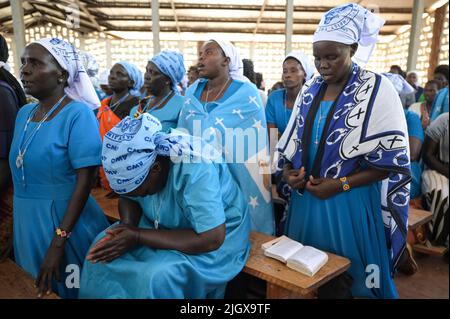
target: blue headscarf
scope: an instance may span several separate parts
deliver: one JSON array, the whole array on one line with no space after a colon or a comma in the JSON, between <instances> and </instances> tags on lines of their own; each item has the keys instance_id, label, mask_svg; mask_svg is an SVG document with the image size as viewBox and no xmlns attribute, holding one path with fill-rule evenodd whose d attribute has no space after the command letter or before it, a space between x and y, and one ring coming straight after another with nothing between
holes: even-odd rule
<instances>
[{"instance_id":1,"label":"blue headscarf","mask_svg":"<svg viewBox=\"0 0 450 319\"><path fill-rule=\"evenodd\" d=\"M182 54L174 51L168 50L164 50L149 60L156 65L159 70L165 75L169 77L171 81L171 87L176 93L180 93L178 89L177 84L181 82L186 72L184 64L184 59Z\"/></svg>"},{"instance_id":2,"label":"blue headscarf","mask_svg":"<svg viewBox=\"0 0 450 319\"><path fill-rule=\"evenodd\" d=\"M134 83L133 87L129 90L130 94L134 96L140 97L141 93L139 92L143 85L143 77L142 73L135 65L125 61L116 62L125 68L130 78Z\"/></svg>"},{"instance_id":3,"label":"blue headscarf","mask_svg":"<svg viewBox=\"0 0 450 319\"><path fill-rule=\"evenodd\" d=\"M156 159L157 155L168 156L175 162L213 162L220 160L220 153L214 148L204 142L200 138L192 136L177 130L172 130L170 133L162 132L162 127L160 121L155 117L147 113L143 113L136 119L127 116L106 134L103 142L102 153L102 162L105 173L111 187L117 194L126 194L136 189L143 183Z\"/></svg>"}]
</instances>

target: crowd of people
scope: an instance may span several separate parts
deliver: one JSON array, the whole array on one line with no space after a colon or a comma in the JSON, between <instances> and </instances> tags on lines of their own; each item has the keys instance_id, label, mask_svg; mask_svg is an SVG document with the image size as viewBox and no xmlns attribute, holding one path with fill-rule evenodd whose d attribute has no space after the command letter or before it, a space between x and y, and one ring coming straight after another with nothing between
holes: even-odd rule
<instances>
[{"instance_id":1,"label":"crowd of people","mask_svg":"<svg viewBox=\"0 0 450 319\"><path fill-rule=\"evenodd\" d=\"M28 44L21 55L20 84L7 69L8 49L5 39L0 36L0 258L11 258L35 278L38 296L54 291L63 298L223 298L228 283L240 273L248 257L250 248L249 234L252 230L271 235L285 235L300 242L351 259L350 269L321 288L319 298L399 298L393 278L411 257L407 248L408 210L410 206L428 209L434 214L425 238L429 245L448 246L448 102L449 66L441 65L435 69L433 79L421 81L414 69L406 73L394 64L388 73L379 74L362 68L359 61L366 63L385 20L356 4L346 4L325 12L314 34L312 58L301 51L287 54L280 66L281 81L275 84L266 96L262 73L255 73L252 60L242 60L236 47L230 42L215 38L205 41L199 51L198 62L186 71L182 53L166 50L149 58L144 74L132 63L120 60L108 71L99 73L98 65L89 53L79 52L66 40L55 38L41 39ZM92 187L104 187L108 199L119 197L120 222L110 225L102 210L90 194ZM75 265L81 269L80 288L68 287L65 283L67 265ZM282 220L275 217L272 199L272 182L276 184L277 192L286 202ZM380 286L366 286L367 265L379 266ZM333 24L346 20L347 28L334 28Z\"/></svg>"}]
</instances>

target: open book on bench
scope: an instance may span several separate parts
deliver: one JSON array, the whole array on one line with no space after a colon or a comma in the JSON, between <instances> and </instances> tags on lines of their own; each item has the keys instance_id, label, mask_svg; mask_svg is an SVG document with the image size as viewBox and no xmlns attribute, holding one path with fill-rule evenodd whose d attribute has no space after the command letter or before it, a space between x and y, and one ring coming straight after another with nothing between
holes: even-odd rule
<instances>
[{"instance_id":1,"label":"open book on bench","mask_svg":"<svg viewBox=\"0 0 450 319\"><path fill-rule=\"evenodd\" d=\"M263 244L262 243L262 248L266 256L276 259L286 264L290 268L311 277L319 271L328 261L328 255L324 252L310 246L305 246L300 243L285 236L281 236Z\"/></svg>"}]
</instances>

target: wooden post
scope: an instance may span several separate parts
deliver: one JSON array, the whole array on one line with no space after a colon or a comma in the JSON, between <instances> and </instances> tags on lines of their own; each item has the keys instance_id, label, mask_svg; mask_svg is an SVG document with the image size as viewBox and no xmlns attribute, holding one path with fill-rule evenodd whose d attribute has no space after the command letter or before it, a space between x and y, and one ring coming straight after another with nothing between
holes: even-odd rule
<instances>
[{"instance_id":1,"label":"wooden post","mask_svg":"<svg viewBox=\"0 0 450 319\"><path fill-rule=\"evenodd\" d=\"M159 35L160 31L159 20L159 5L158 0L152 0L151 4L152 14L152 23L153 43L153 55L159 54L160 50L160 40Z\"/></svg>"},{"instance_id":2,"label":"wooden post","mask_svg":"<svg viewBox=\"0 0 450 319\"><path fill-rule=\"evenodd\" d=\"M441 39L443 31L446 11L448 3L443 6L437 9L436 9L434 17L435 19L433 26L433 33L431 45L431 51L429 59L428 78L429 80L433 78L434 69L436 68L439 62L439 57L441 45Z\"/></svg>"},{"instance_id":3,"label":"wooden post","mask_svg":"<svg viewBox=\"0 0 450 319\"><path fill-rule=\"evenodd\" d=\"M407 70L415 70L416 68L418 53L420 46L420 32L422 28L422 17L424 10L424 0L414 0L413 12L412 23L410 32L410 36L408 52L407 66Z\"/></svg>"},{"instance_id":4,"label":"wooden post","mask_svg":"<svg viewBox=\"0 0 450 319\"><path fill-rule=\"evenodd\" d=\"M293 21L294 1L292 0L286 0L286 11L285 38L285 55L289 54L292 50L292 45L293 25Z\"/></svg>"},{"instance_id":5,"label":"wooden post","mask_svg":"<svg viewBox=\"0 0 450 319\"><path fill-rule=\"evenodd\" d=\"M10 1L13 21L14 39L14 63L15 65L14 72L17 77L19 76L20 58L24 50L25 46L25 29L23 15L24 17L23 6L23 0L16 0L14 1Z\"/></svg>"}]
</instances>

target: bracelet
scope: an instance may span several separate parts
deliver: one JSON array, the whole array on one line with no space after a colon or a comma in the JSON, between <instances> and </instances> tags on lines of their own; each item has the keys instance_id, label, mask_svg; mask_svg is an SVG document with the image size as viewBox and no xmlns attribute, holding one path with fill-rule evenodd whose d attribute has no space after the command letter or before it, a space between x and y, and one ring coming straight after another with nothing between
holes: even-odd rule
<instances>
[{"instance_id":1,"label":"bracelet","mask_svg":"<svg viewBox=\"0 0 450 319\"><path fill-rule=\"evenodd\" d=\"M66 231L59 228L58 227L55 231L56 235L62 238L64 238L68 239L70 237L71 233L72 232L66 232Z\"/></svg>"},{"instance_id":2,"label":"bracelet","mask_svg":"<svg viewBox=\"0 0 450 319\"><path fill-rule=\"evenodd\" d=\"M340 180L342 187L343 191L347 191L350 190L350 186L348 182L347 177L342 177L338 180Z\"/></svg>"}]
</instances>

